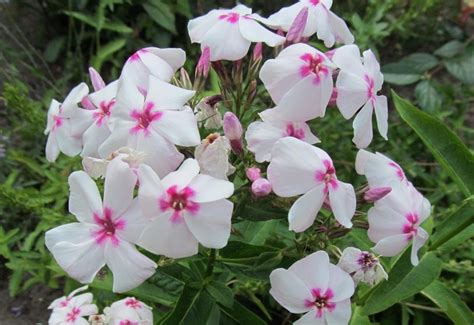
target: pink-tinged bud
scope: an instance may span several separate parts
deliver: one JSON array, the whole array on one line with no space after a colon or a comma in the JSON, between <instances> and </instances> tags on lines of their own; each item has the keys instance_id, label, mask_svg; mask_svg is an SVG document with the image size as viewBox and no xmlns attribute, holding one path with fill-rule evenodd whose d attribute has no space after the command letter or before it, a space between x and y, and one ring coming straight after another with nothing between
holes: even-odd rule
<instances>
[{"instance_id":1,"label":"pink-tinged bud","mask_svg":"<svg viewBox=\"0 0 474 325\"><path fill-rule=\"evenodd\" d=\"M185 68L181 68L180 71L180 82L182 87L186 89L192 89L193 87L190 77L188 73Z\"/></svg>"},{"instance_id":2,"label":"pink-tinged bud","mask_svg":"<svg viewBox=\"0 0 474 325\"><path fill-rule=\"evenodd\" d=\"M105 83L101 76L100 75L93 67L89 67L89 73L92 85L94 89L94 91L97 91L105 87Z\"/></svg>"},{"instance_id":3,"label":"pink-tinged bud","mask_svg":"<svg viewBox=\"0 0 474 325\"><path fill-rule=\"evenodd\" d=\"M263 178L257 178L252 184L251 189L253 194L257 197L262 197L266 196L270 194L272 190L272 187L270 183L267 179Z\"/></svg>"},{"instance_id":4,"label":"pink-tinged bud","mask_svg":"<svg viewBox=\"0 0 474 325\"><path fill-rule=\"evenodd\" d=\"M381 199L391 192L391 187L380 187L378 188L374 188L367 190L364 194L364 200L368 202L373 202L377 201Z\"/></svg>"},{"instance_id":5,"label":"pink-tinged bud","mask_svg":"<svg viewBox=\"0 0 474 325\"><path fill-rule=\"evenodd\" d=\"M196 78L201 77L206 78L208 75L210 68L211 63L210 60L210 49L209 47L205 47L198 62L195 73Z\"/></svg>"},{"instance_id":6,"label":"pink-tinged bud","mask_svg":"<svg viewBox=\"0 0 474 325\"><path fill-rule=\"evenodd\" d=\"M256 62L261 60L263 56L263 46L261 42L257 42L255 46L253 52L253 61L255 61Z\"/></svg>"},{"instance_id":7,"label":"pink-tinged bud","mask_svg":"<svg viewBox=\"0 0 474 325\"><path fill-rule=\"evenodd\" d=\"M261 172L260 168L256 167L251 167L246 170L246 175L249 180L253 182L254 181L260 178L261 178Z\"/></svg>"},{"instance_id":8,"label":"pink-tinged bud","mask_svg":"<svg viewBox=\"0 0 474 325\"><path fill-rule=\"evenodd\" d=\"M331 95L330 100L328 104L328 106L336 106L337 104L337 100L338 92L336 87L334 87Z\"/></svg>"},{"instance_id":9,"label":"pink-tinged bud","mask_svg":"<svg viewBox=\"0 0 474 325\"><path fill-rule=\"evenodd\" d=\"M308 7L303 7L296 17L290 27L286 37L287 41L287 43L291 44L300 42L303 36L304 31L307 23L308 17Z\"/></svg>"},{"instance_id":10,"label":"pink-tinged bud","mask_svg":"<svg viewBox=\"0 0 474 325\"><path fill-rule=\"evenodd\" d=\"M97 108L95 106L92 102L88 96L85 96L81 101L81 106L85 109L89 110L93 110Z\"/></svg>"},{"instance_id":11,"label":"pink-tinged bud","mask_svg":"<svg viewBox=\"0 0 474 325\"><path fill-rule=\"evenodd\" d=\"M241 124L239 120L235 114L231 112L227 112L224 114L223 121L223 127L225 135L229 140L240 140L243 134L243 129Z\"/></svg>"}]
</instances>

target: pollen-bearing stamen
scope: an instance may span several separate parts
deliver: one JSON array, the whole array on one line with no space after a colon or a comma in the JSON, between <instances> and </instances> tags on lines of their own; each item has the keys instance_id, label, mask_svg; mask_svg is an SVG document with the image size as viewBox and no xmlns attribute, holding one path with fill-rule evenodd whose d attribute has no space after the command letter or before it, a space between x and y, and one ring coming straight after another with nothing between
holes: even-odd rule
<instances>
[{"instance_id":1,"label":"pollen-bearing stamen","mask_svg":"<svg viewBox=\"0 0 474 325\"><path fill-rule=\"evenodd\" d=\"M364 270L367 270L373 267L378 264L378 258L374 255L370 253L366 252L362 252L357 262Z\"/></svg>"},{"instance_id":2,"label":"pollen-bearing stamen","mask_svg":"<svg viewBox=\"0 0 474 325\"><path fill-rule=\"evenodd\" d=\"M170 220L173 222L182 222L182 212L188 212L194 214L198 212L199 208L199 204L191 200L195 193L190 187L186 187L180 190L178 190L177 184L168 188L165 195L159 199L159 205L162 212L166 211L170 209L174 210Z\"/></svg>"},{"instance_id":3,"label":"pollen-bearing stamen","mask_svg":"<svg viewBox=\"0 0 474 325\"><path fill-rule=\"evenodd\" d=\"M108 208L104 208L102 215L95 213L93 216L94 222L99 226L99 230L94 231L93 235L97 243L101 244L108 240L110 240L114 246L116 246L121 242L116 234L117 230L123 230L125 227L125 221L119 218L115 220L112 217L113 211Z\"/></svg>"},{"instance_id":4,"label":"pollen-bearing stamen","mask_svg":"<svg viewBox=\"0 0 474 325\"><path fill-rule=\"evenodd\" d=\"M329 160L323 160L323 163L325 167L325 170L320 170L316 171L316 173L315 177L318 182L322 182L326 184L324 190L326 194L329 190L329 186L330 186L334 189L338 188L336 173L335 169L332 164Z\"/></svg>"},{"instance_id":5,"label":"pollen-bearing stamen","mask_svg":"<svg viewBox=\"0 0 474 325\"><path fill-rule=\"evenodd\" d=\"M311 293L314 299L310 300L306 300L304 304L308 307L314 307L316 310L316 315L318 318L322 317L325 310L332 311L336 306L336 304L330 300L334 297L334 295L331 289L327 289L324 293L319 288L311 289Z\"/></svg>"}]
</instances>

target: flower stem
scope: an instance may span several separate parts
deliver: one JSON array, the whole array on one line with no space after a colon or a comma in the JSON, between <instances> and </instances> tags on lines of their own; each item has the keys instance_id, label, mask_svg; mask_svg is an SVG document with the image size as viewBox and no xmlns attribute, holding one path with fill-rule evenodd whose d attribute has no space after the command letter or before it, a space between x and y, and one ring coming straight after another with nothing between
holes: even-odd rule
<instances>
[{"instance_id":1,"label":"flower stem","mask_svg":"<svg viewBox=\"0 0 474 325\"><path fill-rule=\"evenodd\" d=\"M213 272L214 266L216 260L217 250L215 249L210 249L210 252L207 267L204 279L205 278L211 277Z\"/></svg>"}]
</instances>

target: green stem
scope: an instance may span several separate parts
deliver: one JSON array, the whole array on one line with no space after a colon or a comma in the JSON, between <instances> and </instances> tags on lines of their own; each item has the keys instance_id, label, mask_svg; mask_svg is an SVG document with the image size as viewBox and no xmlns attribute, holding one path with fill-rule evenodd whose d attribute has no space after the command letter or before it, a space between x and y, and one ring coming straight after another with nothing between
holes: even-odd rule
<instances>
[{"instance_id":1,"label":"green stem","mask_svg":"<svg viewBox=\"0 0 474 325\"><path fill-rule=\"evenodd\" d=\"M215 261L216 261L217 251L216 249L210 249L210 252L207 267L205 275L205 278L211 277L213 272Z\"/></svg>"}]
</instances>

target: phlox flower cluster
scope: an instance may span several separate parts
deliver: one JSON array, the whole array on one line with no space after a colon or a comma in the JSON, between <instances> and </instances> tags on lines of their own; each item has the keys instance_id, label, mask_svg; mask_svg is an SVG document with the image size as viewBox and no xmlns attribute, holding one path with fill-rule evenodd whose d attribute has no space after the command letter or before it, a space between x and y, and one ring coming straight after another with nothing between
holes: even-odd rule
<instances>
[{"instance_id":1,"label":"phlox flower cluster","mask_svg":"<svg viewBox=\"0 0 474 325\"><path fill-rule=\"evenodd\" d=\"M303 315L296 324L346 324L351 316L351 298L359 282L375 285L388 277L380 257L398 255L411 244L411 263L418 265L418 252L429 236L421 225L430 215L431 205L408 180L402 168L387 156L365 150L373 140L373 114L382 139L388 140L388 99L381 93L383 78L377 58L371 50L360 51L344 21L331 11L331 0L302 0L265 18L243 5L228 9L217 9L190 21L188 27L191 42L201 44L202 55L195 70L194 83L183 68L187 56L182 50L149 47L138 50L126 60L119 78L107 84L95 69L89 69L92 92L85 82L75 86L62 102L53 100L48 112L46 158L53 163L61 153L67 156L82 156L83 170L69 175L69 211L77 221L50 229L46 234L46 246L69 276L82 283L91 283L105 265L113 275L113 292L126 292L138 286L154 274L157 265L151 254L177 259L198 255L199 245L217 250L226 246L230 238L235 199L234 190L249 189L252 200L283 198L288 204L288 229L297 233L310 231L324 209L333 213L330 221L338 230L349 231L356 223L353 219L359 204L374 204L367 212L368 237L375 244L371 252L346 246L335 265L325 251L317 251L297 261L287 269L279 268L270 274L271 296L290 312ZM127 298L113 304L100 316L90 294L76 295L81 289L52 303L50 324L87 324L86 315L104 324L144 324L152 321L150 308L134 298ZM353 119L353 141L358 151L354 171L366 178L368 185L358 194L351 183L339 178L339 166L326 151L314 145L330 140L315 136L313 122L324 118L330 106L336 106L344 119ZM242 90L242 68L253 42L254 48L249 59L249 80L247 101L242 101L242 93L229 97L235 86ZM257 77L261 80L273 104L268 108L253 105L257 92ZM203 92L211 66L220 79L222 93ZM274 48L275 57L263 62L263 44ZM314 35L324 43L325 51L310 45L308 40Z\"/></svg>"}]
</instances>

